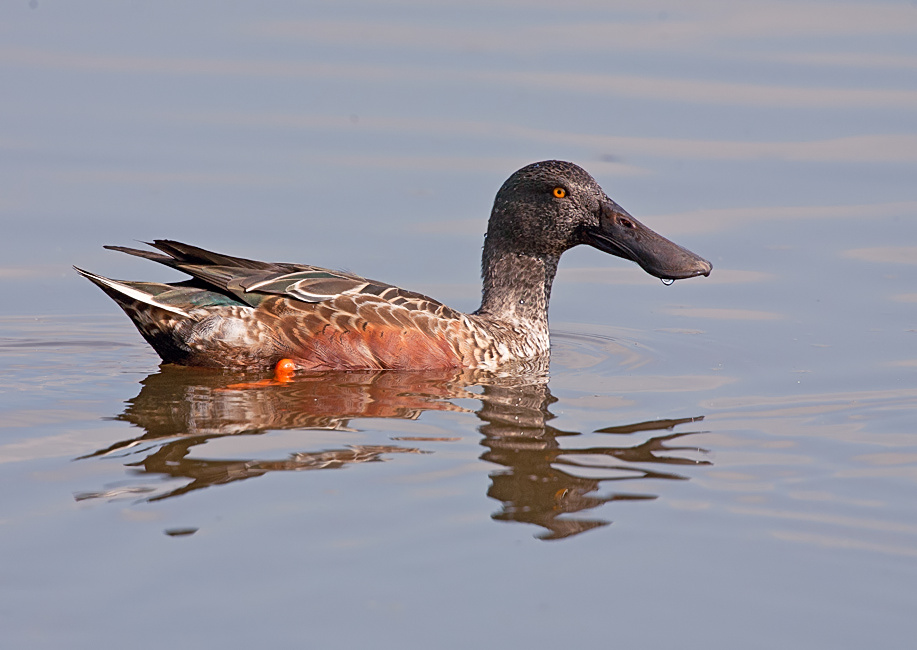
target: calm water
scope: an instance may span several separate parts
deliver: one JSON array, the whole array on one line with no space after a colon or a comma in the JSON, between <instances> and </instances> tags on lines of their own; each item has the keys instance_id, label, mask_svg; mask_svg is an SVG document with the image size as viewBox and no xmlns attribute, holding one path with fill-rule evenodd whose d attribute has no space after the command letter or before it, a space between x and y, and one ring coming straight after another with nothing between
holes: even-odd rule
<instances>
[{"instance_id":1,"label":"calm water","mask_svg":"<svg viewBox=\"0 0 917 650\"><path fill-rule=\"evenodd\" d=\"M0 5L0 213L5 235L0 244L0 611L5 647L54 648L268 646L454 648L485 647L910 648L917 630L917 8L908 2L583 2L397 3L62 3L40 0ZM714 275L665 286L626 262L584 248L565 255L553 295L551 376L491 377L467 372L300 374L293 383L252 387L255 377L163 367L113 302L70 270L71 264L125 279L178 280L175 272L100 248L165 236L248 257L345 268L433 295L462 310L477 307L480 244L494 192L517 167L546 157L574 160L637 218L715 263Z\"/></svg>"}]
</instances>

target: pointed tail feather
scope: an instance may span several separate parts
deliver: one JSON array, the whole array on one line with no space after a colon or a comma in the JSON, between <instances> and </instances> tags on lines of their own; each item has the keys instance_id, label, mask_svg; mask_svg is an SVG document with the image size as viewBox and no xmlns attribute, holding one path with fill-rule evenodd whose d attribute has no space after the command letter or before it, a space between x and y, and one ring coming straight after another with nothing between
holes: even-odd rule
<instances>
[{"instance_id":1,"label":"pointed tail feather","mask_svg":"<svg viewBox=\"0 0 917 650\"><path fill-rule=\"evenodd\" d=\"M187 363L192 351L183 341L180 333L194 318L181 308L166 304L156 299L154 295L128 283L117 281L74 267L77 272L97 285L119 305L143 337L166 363Z\"/></svg>"},{"instance_id":2,"label":"pointed tail feather","mask_svg":"<svg viewBox=\"0 0 917 650\"><path fill-rule=\"evenodd\" d=\"M136 309L135 303L140 303L156 309L161 309L175 316L186 318L192 318L189 314L180 308L162 303L156 300L153 295L132 287L125 283L110 279L74 266L74 270L94 283L123 307L130 306Z\"/></svg>"}]
</instances>

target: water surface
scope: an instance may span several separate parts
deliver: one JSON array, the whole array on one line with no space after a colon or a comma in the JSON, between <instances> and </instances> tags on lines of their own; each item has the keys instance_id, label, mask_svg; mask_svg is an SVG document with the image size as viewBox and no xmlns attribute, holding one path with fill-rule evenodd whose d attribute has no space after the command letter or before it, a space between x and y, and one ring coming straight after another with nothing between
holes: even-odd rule
<instances>
[{"instance_id":1,"label":"water surface","mask_svg":"<svg viewBox=\"0 0 917 650\"><path fill-rule=\"evenodd\" d=\"M296 644L319 647L521 647L588 646L800 648L910 647L917 628L917 344L917 189L917 8L911 3L574 3L398 4L276 3L271 5L58 3L41 0L0 7L0 73L6 90L0 111L0 253L0 495L0 618L9 647L193 647ZM269 377L164 367L109 298L70 271L71 263L120 279L175 280L176 272L100 248L166 236L245 257L340 267L429 294L461 310L477 307L480 246L493 195L512 170L547 157L575 160L638 219L714 262L714 274L665 287L632 265L585 248L566 254L553 292L551 373L497 377L468 372L300 374L291 383L252 385Z\"/></svg>"}]
</instances>

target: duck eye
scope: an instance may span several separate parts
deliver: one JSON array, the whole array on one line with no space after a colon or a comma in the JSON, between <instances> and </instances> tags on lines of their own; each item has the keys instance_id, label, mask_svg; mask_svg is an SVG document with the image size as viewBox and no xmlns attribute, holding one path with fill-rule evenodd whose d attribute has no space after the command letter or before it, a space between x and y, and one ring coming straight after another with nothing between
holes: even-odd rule
<instances>
[{"instance_id":1,"label":"duck eye","mask_svg":"<svg viewBox=\"0 0 917 650\"><path fill-rule=\"evenodd\" d=\"M563 198L567 195L567 191L562 187L557 186L553 190L553 196L557 198Z\"/></svg>"}]
</instances>

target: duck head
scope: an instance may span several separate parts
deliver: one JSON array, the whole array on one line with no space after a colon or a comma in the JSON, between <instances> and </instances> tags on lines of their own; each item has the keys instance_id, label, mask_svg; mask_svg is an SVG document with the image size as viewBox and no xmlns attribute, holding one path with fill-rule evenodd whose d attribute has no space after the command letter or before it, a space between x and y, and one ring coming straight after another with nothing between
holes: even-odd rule
<instances>
[{"instance_id":1,"label":"duck head","mask_svg":"<svg viewBox=\"0 0 917 650\"><path fill-rule=\"evenodd\" d=\"M581 244L587 244L607 253L636 262L648 273L664 280L684 279L700 275L708 276L713 268L710 262L663 237L641 223L610 198L587 172L573 163L552 160L531 164L515 172L503 185L497 195L488 228L486 248L496 247L505 252L557 259L564 251Z\"/></svg>"}]
</instances>

